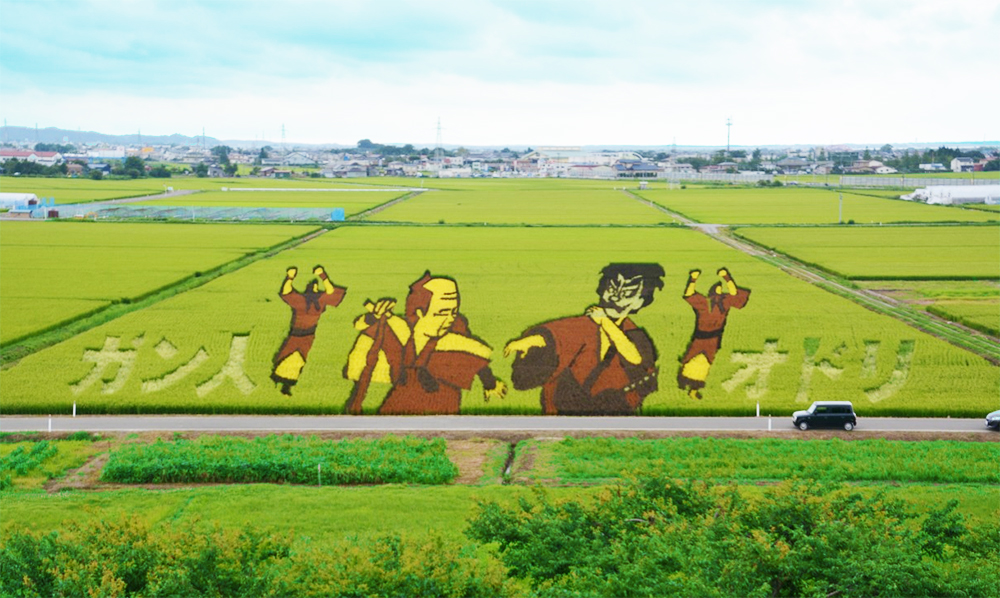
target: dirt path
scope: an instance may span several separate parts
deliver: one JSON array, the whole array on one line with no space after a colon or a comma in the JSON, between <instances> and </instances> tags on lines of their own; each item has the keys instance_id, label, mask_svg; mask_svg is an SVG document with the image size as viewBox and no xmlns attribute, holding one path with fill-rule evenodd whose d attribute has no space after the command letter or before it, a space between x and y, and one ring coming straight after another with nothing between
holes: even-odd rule
<instances>
[{"instance_id":1,"label":"dirt path","mask_svg":"<svg viewBox=\"0 0 1000 598\"><path fill-rule=\"evenodd\" d=\"M851 300L872 311L892 317L908 325L982 357L996 365L1000 365L1000 338L993 337L925 311L914 308L909 304L890 296L848 285L834 276L805 264L789 256L766 249L744 239L733 236L727 225L698 223L657 204L652 206L688 226L732 248L762 260L799 279ZM623 188L623 193L646 205L651 203Z\"/></svg>"},{"instance_id":2,"label":"dirt path","mask_svg":"<svg viewBox=\"0 0 1000 598\"><path fill-rule=\"evenodd\" d=\"M363 220L369 216L376 214L397 204L422 194L426 190L418 190L412 191L400 197L370 209L353 215L347 218L347 220L352 221Z\"/></svg>"}]
</instances>

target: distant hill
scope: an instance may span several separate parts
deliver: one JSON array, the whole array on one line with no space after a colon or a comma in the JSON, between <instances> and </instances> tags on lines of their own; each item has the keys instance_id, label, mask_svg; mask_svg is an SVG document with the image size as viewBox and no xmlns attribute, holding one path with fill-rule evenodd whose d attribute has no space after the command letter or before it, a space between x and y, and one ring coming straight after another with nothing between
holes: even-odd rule
<instances>
[{"instance_id":1,"label":"distant hill","mask_svg":"<svg viewBox=\"0 0 1000 598\"><path fill-rule=\"evenodd\" d=\"M177 134L167 136L159 135L141 135L141 141L139 134L119 135L113 135L89 131L77 131L50 127L37 129L29 127L13 126L0 127L0 137L4 142L72 144L77 145L103 143L114 145L136 145L141 144L156 145L200 146L203 142L201 136L194 137ZM207 148L222 144L218 139L211 137L204 137L204 143Z\"/></svg>"},{"instance_id":2,"label":"distant hill","mask_svg":"<svg viewBox=\"0 0 1000 598\"><path fill-rule=\"evenodd\" d=\"M203 144L209 148L222 144L240 148L256 148L264 145L281 146L279 142L259 140L222 140L212 137L190 136L174 134L168 136L156 135L135 134L114 135L89 131L69 130L51 127L39 128L16 126L2 126L0 130L0 141L25 144L44 143L70 144L79 145L105 143L112 145L160 145L199 146ZM709 152L724 148L724 146L686 145L676 144L646 145L609 144L583 146L584 151L621 151L628 150L651 151ZM999 141L967 142L943 141L915 143L890 143L895 149L910 148L935 148L943 146L969 149L1000 146ZM830 146L834 145L856 149L867 147L874 149L878 147L863 144L843 143L839 144L780 144L756 145L732 145L732 149L752 150L756 148L767 149L806 149L817 146ZM335 143L313 144L288 143L289 148L336 149L350 147ZM466 144L466 148L473 151L484 150L498 150L505 146L485 146ZM528 146L508 143L507 147L516 151L523 151ZM412 143L418 148L430 147L434 144ZM461 145L445 144L446 149L456 149ZM406 143L396 143L391 145L402 146Z\"/></svg>"}]
</instances>

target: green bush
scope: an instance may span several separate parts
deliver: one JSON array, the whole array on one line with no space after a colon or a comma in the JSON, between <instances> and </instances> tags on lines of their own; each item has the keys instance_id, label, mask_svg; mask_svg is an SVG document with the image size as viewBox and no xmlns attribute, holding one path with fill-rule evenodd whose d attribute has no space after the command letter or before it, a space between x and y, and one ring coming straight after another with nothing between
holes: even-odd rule
<instances>
[{"instance_id":1,"label":"green bush","mask_svg":"<svg viewBox=\"0 0 1000 598\"><path fill-rule=\"evenodd\" d=\"M389 536L365 541L351 539L332 545L316 546L306 539L294 549L290 538L250 529L226 530L193 522L175 530L152 529L135 516L118 521L92 523L84 527L72 522L63 533L42 534L25 530L14 531L0 547L0 595L13 598L47 598L55 596L216 597L436 596L447 597L493 597L517 595L520 584L509 580L503 566L493 554L475 546L453 547L436 538L418 540Z\"/></svg>"},{"instance_id":2,"label":"green bush","mask_svg":"<svg viewBox=\"0 0 1000 598\"><path fill-rule=\"evenodd\" d=\"M929 515L922 526L917 523L922 517L880 494L866 498L846 487L788 481L778 485L751 501L732 487L715 487L700 481L679 482L656 478L636 480L601 492L593 503L553 502L540 490L534 502L523 499L515 509L492 502L481 503L466 533L478 542L498 542L502 561L539 596L735 596L746 597L803 596L997 596L999 534L993 529L980 532L968 528L951 509Z\"/></svg>"}]
</instances>

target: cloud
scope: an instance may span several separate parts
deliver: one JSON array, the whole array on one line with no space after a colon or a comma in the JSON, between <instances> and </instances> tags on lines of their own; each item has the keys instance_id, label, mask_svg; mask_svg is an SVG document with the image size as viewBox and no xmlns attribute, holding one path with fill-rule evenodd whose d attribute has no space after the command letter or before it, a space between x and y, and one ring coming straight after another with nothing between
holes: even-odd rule
<instances>
[{"instance_id":1,"label":"cloud","mask_svg":"<svg viewBox=\"0 0 1000 598\"><path fill-rule=\"evenodd\" d=\"M652 0L613 4L591 1L315 2L134 1L42 2L0 0L0 83L5 116L13 122L57 125L73 118L79 126L129 131L189 132L203 123L230 138L251 138L284 122L299 140L353 142L361 138L420 143L433 141L436 117L445 118L448 137L457 143L668 143L676 136L679 143L725 142L724 119L734 118L733 138L755 143L903 140L929 136L953 139L1000 138L996 123L985 123L975 110L949 111L949 103L997 97L992 38L1000 27L1000 0L958 5L920 0L904 4L883 0L832 3L792 1L683 3Z\"/></svg>"}]
</instances>

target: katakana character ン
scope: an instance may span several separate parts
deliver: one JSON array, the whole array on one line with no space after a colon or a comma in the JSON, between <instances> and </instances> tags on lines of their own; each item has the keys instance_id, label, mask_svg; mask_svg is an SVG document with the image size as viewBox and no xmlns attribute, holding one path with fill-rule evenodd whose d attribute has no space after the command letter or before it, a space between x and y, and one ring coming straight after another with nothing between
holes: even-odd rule
<instances>
[{"instance_id":1,"label":"katakana character \u30f3","mask_svg":"<svg viewBox=\"0 0 1000 598\"><path fill-rule=\"evenodd\" d=\"M888 380L883 384L877 387L872 387L865 390L866 399L875 404L894 395L904 386L907 381L915 350L915 340L901 340L898 346L895 366ZM862 369L863 377L873 377L875 373L875 365L877 358L879 343L869 342L866 346L866 358Z\"/></svg>"},{"instance_id":2,"label":"katakana character \u30f3","mask_svg":"<svg viewBox=\"0 0 1000 598\"><path fill-rule=\"evenodd\" d=\"M844 368L838 368L826 359L816 362L815 358L822 339L806 337L804 341L804 355L800 379L800 383L795 400L798 404L810 402L808 397L814 372L817 370L831 380L837 380L843 372ZM846 347L842 345L833 353L836 358L841 356Z\"/></svg>"},{"instance_id":3,"label":"katakana character \u30f3","mask_svg":"<svg viewBox=\"0 0 1000 598\"><path fill-rule=\"evenodd\" d=\"M701 270L691 270L683 295L684 300L691 306L695 314L695 327L685 353L679 359L681 364L677 376L678 389L685 390L691 398L702 399L701 391L705 386L707 377L722 342L722 338L730 310L743 308L748 301L751 290L737 287L726 267L716 271L721 281L712 286L707 297L695 291L696 282L701 274Z\"/></svg>"},{"instance_id":4,"label":"katakana character \u30f3","mask_svg":"<svg viewBox=\"0 0 1000 598\"><path fill-rule=\"evenodd\" d=\"M191 360L159 378L142 380L141 393L147 393L161 391L174 385L194 371L208 359L209 355L203 348L199 348ZM154 348L156 353L165 360L172 359L178 352L174 345L164 338Z\"/></svg>"},{"instance_id":5,"label":"katakana character \u30f3","mask_svg":"<svg viewBox=\"0 0 1000 598\"><path fill-rule=\"evenodd\" d=\"M762 397L767 393L769 376L773 367L786 362L788 353L783 351L777 351L778 342L774 340L765 341L764 352L733 352L731 356L731 362L746 364L743 368L736 371L730 379L723 382L722 387L728 393L745 384L756 376L754 384L746 386L746 396L751 399L757 399Z\"/></svg>"},{"instance_id":6,"label":"katakana character \u30f3","mask_svg":"<svg viewBox=\"0 0 1000 598\"><path fill-rule=\"evenodd\" d=\"M70 385L71 392L75 395L81 394L98 381L103 379L101 393L106 394L113 394L122 388L127 381L134 367L138 348L142 345L144 340L143 336L135 337L131 343L134 349L120 349L121 338L108 336L105 340L103 347L99 350L86 349L81 360L95 364L88 375L76 383ZM112 368L116 368L112 379L107 380L105 373Z\"/></svg>"},{"instance_id":7,"label":"katakana character \u30f3","mask_svg":"<svg viewBox=\"0 0 1000 598\"><path fill-rule=\"evenodd\" d=\"M196 387L196 395L201 398L213 391L227 380L231 380L235 387L244 395L250 394L256 387L244 371L244 366L249 337L248 335L233 335L228 359L219 372L205 382Z\"/></svg>"},{"instance_id":8,"label":"katakana character \u30f3","mask_svg":"<svg viewBox=\"0 0 1000 598\"><path fill-rule=\"evenodd\" d=\"M279 293L280 298L292 308L290 328L285 340L274 357L271 378L274 382L281 385L281 393L290 396L292 387L297 383L314 340L317 326L321 316L328 307L337 307L346 295L347 288L335 286L329 279L322 266L316 265L312 273L318 277L308 282L305 293L294 290L293 281L297 274L297 267L288 268Z\"/></svg>"}]
</instances>

